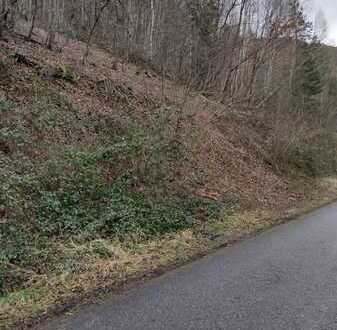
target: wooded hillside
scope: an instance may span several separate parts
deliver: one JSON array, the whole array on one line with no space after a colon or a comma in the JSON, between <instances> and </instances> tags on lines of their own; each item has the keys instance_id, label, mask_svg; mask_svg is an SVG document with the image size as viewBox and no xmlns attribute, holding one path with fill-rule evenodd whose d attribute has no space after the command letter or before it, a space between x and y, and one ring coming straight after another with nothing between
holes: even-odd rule
<instances>
[{"instance_id":1,"label":"wooded hillside","mask_svg":"<svg viewBox=\"0 0 337 330\"><path fill-rule=\"evenodd\" d=\"M316 36L324 34L324 17L320 18L315 31L307 20L297 0L135 0L70 0L1 0L3 28L16 29L28 39L34 39L39 29L46 31L44 39L40 39L47 47L60 50L60 37L81 40L88 44L81 59L86 62L92 44L100 45L122 59L154 69L164 77L180 82L223 104L225 111L234 111L245 120L254 120L266 134L262 136L265 146L265 158L276 167L294 160L295 155L305 152L303 166L313 167L312 171L321 170L330 164L321 164L326 158L325 153L329 144L328 132L334 131L336 95L336 52L321 45ZM303 146L314 150L303 150Z\"/></svg>"},{"instance_id":2,"label":"wooded hillside","mask_svg":"<svg viewBox=\"0 0 337 330\"><path fill-rule=\"evenodd\" d=\"M306 17L297 0L0 0L0 327L44 314L54 307L101 290L109 290L132 277L155 272L164 267L183 262L243 236L270 226L304 205L330 200L336 196L336 187L331 180L322 180L323 176L335 175L337 168L337 50L320 42L325 32L324 14L314 26Z\"/></svg>"}]
</instances>

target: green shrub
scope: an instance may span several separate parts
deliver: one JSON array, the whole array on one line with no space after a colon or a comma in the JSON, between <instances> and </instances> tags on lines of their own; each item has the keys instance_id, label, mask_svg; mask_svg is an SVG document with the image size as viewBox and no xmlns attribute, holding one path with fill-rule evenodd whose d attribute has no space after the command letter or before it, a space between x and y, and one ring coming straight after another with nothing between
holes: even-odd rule
<instances>
[{"instance_id":1,"label":"green shrub","mask_svg":"<svg viewBox=\"0 0 337 330\"><path fill-rule=\"evenodd\" d=\"M37 219L40 231L49 235L55 235L84 234L92 237L96 235L122 238L132 234L137 234L140 238L147 239L170 232L190 227L197 223L200 210L204 210L204 216L208 218L216 215L224 205L220 203L210 202L200 199L189 198L185 203L180 200L156 201L151 201L142 193L133 192L130 186L132 180L123 179L110 186L103 185L98 176L93 180L87 176L84 186L81 175L71 179L72 184L63 184L61 190L54 192L44 192L38 204Z\"/></svg>"},{"instance_id":2,"label":"green shrub","mask_svg":"<svg viewBox=\"0 0 337 330\"><path fill-rule=\"evenodd\" d=\"M0 86L4 86L5 87L9 86L12 82L13 77L12 76L11 64L9 61L5 61L0 59Z\"/></svg>"},{"instance_id":3,"label":"green shrub","mask_svg":"<svg viewBox=\"0 0 337 330\"><path fill-rule=\"evenodd\" d=\"M4 113L10 111L12 109L13 105L11 102L6 100L0 99L0 113Z\"/></svg>"},{"instance_id":4,"label":"green shrub","mask_svg":"<svg viewBox=\"0 0 337 330\"><path fill-rule=\"evenodd\" d=\"M56 70L55 76L66 81L73 83L79 80L79 78L72 67L68 65L60 65Z\"/></svg>"},{"instance_id":5,"label":"green shrub","mask_svg":"<svg viewBox=\"0 0 337 330\"><path fill-rule=\"evenodd\" d=\"M323 134L310 141L304 141L294 152L293 158L289 160L289 164L294 166L296 169L300 170L306 174L310 176L314 176L327 174L336 172L337 168L337 153L336 155L337 139L334 134Z\"/></svg>"}]
</instances>

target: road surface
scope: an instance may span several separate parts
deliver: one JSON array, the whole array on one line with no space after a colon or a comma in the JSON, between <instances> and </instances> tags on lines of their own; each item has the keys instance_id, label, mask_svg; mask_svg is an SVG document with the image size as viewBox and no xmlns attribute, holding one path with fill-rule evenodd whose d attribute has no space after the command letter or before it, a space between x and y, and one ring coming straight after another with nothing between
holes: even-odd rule
<instances>
[{"instance_id":1,"label":"road surface","mask_svg":"<svg viewBox=\"0 0 337 330\"><path fill-rule=\"evenodd\" d=\"M150 281L100 304L84 307L71 316L63 317L50 321L38 328L45 330L167 330L231 329L236 330L290 330L294 329L309 330L314 329L325 330L332 329L337 330L337 204L332 204L316 211L298 220L279 226L256 237L239 243L229 248L224 248L209 256Z\"/></svg>"}]
</instances>

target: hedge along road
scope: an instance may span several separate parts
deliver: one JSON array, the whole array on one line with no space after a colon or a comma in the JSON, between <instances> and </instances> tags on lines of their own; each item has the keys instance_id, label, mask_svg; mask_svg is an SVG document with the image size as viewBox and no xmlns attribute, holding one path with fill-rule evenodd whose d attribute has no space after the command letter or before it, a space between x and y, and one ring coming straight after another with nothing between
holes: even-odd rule
<instances>
[{"instance_id":1,"label":"hedge along road","mask_svg":"<svg viewBox=\"0 0 337 330\"><path fill-rule=\"evenodd\" d=\"M58 318L40 326L39 330L84 330L88 329L101 330L147 330L228 329L267 330L276 329L301 329L305 330L316 329L324 330L337 329L337 203L318 210L298 220L279 226L256 237L239 243L229 248L224 248L209 256L171 272L100 304L84 307L71 316Z\"/></svg>"}]
</instances>

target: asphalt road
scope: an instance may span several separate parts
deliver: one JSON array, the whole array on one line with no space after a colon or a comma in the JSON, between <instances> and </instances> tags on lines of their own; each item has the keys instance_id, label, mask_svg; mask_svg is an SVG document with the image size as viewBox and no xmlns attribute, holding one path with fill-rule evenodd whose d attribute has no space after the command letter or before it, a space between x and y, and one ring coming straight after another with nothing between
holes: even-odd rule
<instances>
[{"instance_id":1,"label":"asphalt road","mask_svg":"<svg viewBox=\"0 0 337 330\"><path fill-rule=\"evenodd\" d=\"M99 330L191 330L208 329L263 330L286 329L320 330L337 329L337 203L316 211L303 218L275 228L256 237L237 244L232 247L219 250L214 254L171 272L100 304L85 307L78 311L74 315L53 320L40 328L44 330L84 330L88 329Z\"/></svg>"}]
</instances>

